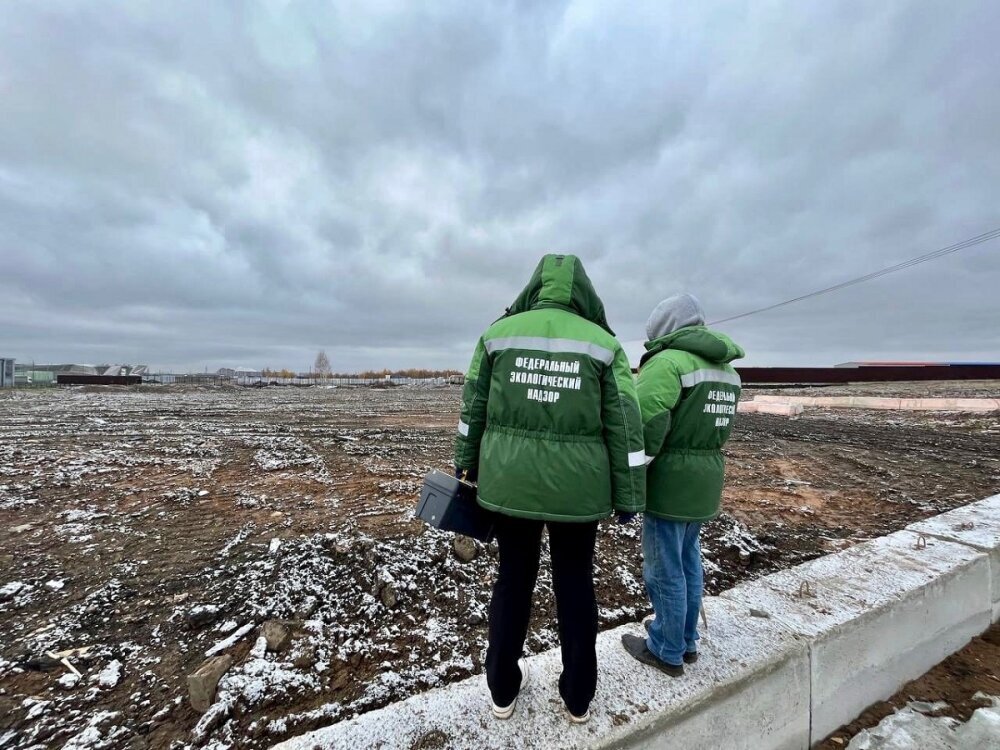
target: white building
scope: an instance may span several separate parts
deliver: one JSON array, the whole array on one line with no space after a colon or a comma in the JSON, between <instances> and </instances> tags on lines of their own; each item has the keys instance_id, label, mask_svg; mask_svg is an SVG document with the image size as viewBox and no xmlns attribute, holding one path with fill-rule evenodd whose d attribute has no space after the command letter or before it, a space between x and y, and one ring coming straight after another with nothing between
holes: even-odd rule
<instances>
[{"instance_id":1,"label":"white building","mask_svg":"<svg viewBox=\"0 0 1000 750\"><path fill-rule=\"evenodd\" d=\"M234 368L224 367L218 370L216 374L220 377L233 378L258 378L262 377L262 371L249 368L239 367Z\"/></svg>"}]
</instances>

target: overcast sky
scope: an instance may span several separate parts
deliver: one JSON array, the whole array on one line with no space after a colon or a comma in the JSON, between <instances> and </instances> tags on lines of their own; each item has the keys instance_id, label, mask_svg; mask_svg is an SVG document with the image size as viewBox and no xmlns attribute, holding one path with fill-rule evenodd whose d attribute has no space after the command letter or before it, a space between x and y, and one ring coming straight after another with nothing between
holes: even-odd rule
<instances>
[{"instance_id":1,"label":"overcast sky","mask_svg":"<svg viewBox=\"0 0 1000 750\"><path fill-rule=\"evenodd\" d=\"M713 320L818 289L1000 226L1000 3L990 2L721 2L432 3L432 10L411 2L31 2L5 2L0 27L0 355L38 361L137 362L179 370L232 366L308 368L322 347L337 370L411 366L466 367L475 339L515 296L544 252L572 252L582 257L622 341L642 340L646 315L663 296L687 290L699 295ZM847 291L721 326L747 348L751 364L830 364L849 359L1000 360L1000 245L999 240Z\"/></svg>"}]
</instances>

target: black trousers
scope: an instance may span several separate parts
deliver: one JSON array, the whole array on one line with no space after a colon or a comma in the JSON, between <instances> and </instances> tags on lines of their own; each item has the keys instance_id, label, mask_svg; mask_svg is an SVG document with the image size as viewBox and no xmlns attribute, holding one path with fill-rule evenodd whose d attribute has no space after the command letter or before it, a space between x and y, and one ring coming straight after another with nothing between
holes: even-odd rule
<instances>
[{"instance_id":1,"label":"black trousers","mask_svg":"<svg viewBox=\"0 0 1000 750\"><path fill-rule=\"evenodd\" d=\"M578 716L585 713L595 693L597 678L596 642L598 626L593 576L593 562L598 522L570 523L545 522L499 515L496 528L500 562L489 610L489 645L486 657L487 678L494 704L507 707L518 694L521 675L516 662L521 656L530 621L533 594L539 568L543 526L548 527L563 669L559 682L559 692L571 712Z\"/></svg>"}]
</instances>

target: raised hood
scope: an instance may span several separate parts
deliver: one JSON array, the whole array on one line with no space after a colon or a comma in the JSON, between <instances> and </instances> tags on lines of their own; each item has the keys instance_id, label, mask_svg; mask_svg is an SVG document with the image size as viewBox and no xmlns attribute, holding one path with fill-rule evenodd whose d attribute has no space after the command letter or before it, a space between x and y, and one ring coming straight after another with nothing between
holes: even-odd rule
<instances>
[{"instance_id":1,"label":"raised hood","mask_svg":"<svg viewBox=\"0 0 1000 750\"><path fill-rule=\"evenodd\" d=\"M528 283L508 309L506 315L512 315L536 309L555 308L568 310L598 325L609 333L614 335L607 321L603 303L597 294L581 262L576 256L548 254L542 258Z\"/></svg>"}]
</instances>

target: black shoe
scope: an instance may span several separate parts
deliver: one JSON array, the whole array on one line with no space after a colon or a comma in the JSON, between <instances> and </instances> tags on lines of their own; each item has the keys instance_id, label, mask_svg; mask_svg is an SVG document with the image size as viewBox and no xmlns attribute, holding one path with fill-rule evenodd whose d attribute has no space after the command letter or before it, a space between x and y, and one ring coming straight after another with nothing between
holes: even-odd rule
<instances>
[{"instance_id":1,"label":"black shoe","mask_svg":"<svg viewBox=\"0 0 1000 750\"><path fill-rule=\"evenodd\" d=\"M671 665L659 659L648 649L645 639L629 634L623 634L621 638L622 644L626 651L634 658L642 663L655 668L672 677L679 677L684 675L684 665Z\"/></svg>"},{"instance_id":2,"label":"black shoe","mask_svg":"<svg viewBox=\"0 0 1000 750\"><path fill-rule=\"evenodd\" d=\"M684 663L688 664L692 664L698 661L698 654L697 650L692 652L684 652L683 659ZM645 620L643 623L647 633L649 634L653 620Z\"/></svg>"}]
</instances>

